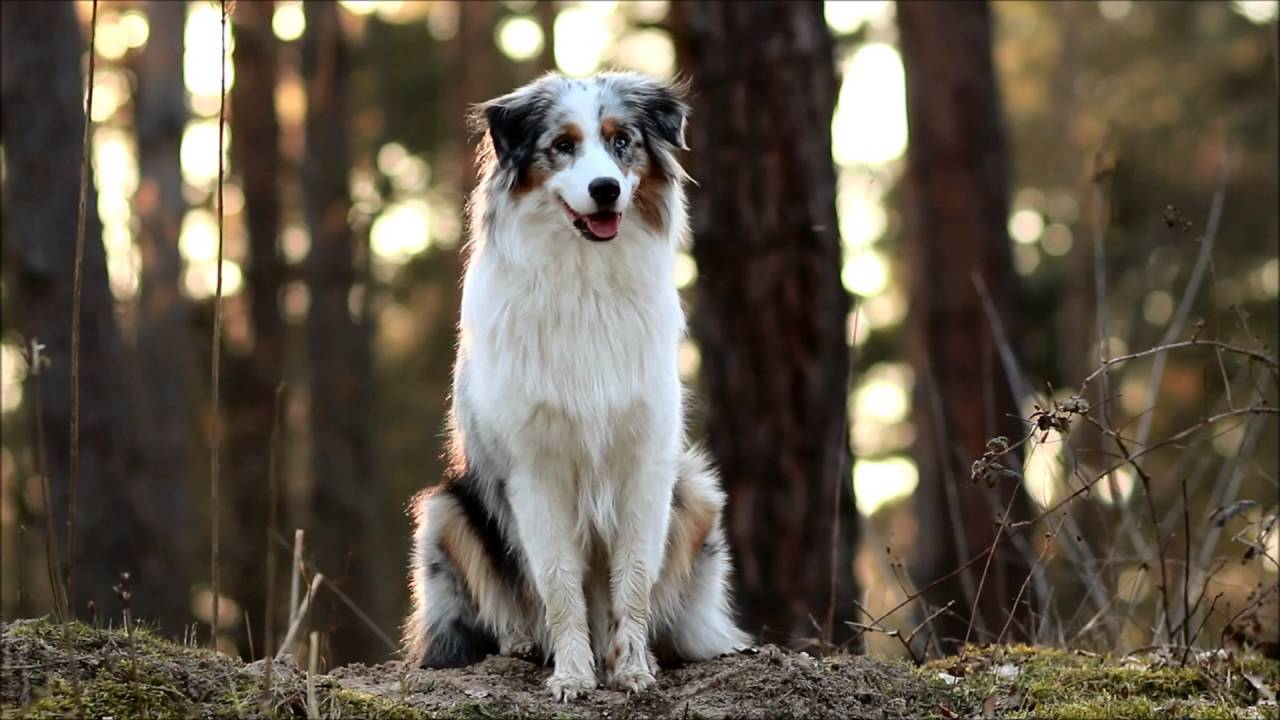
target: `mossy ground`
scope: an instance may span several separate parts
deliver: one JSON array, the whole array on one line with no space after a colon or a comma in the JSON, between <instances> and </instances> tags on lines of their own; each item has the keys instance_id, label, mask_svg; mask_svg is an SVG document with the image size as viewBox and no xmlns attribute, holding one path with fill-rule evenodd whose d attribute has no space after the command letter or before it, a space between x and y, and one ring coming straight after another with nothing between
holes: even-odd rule
<instances>
[{"instance_id":1,"label":"mossy ground","mask_svg":"<svg viewBox=\"0 0 1280 720\"><path fill-rule=\"evenodd\" d=\"M1076 719L1109 718L1276 718L1275 691L1280 688L1280 663L1251 656L1242 659L1225 653L1199 652L1158 651L1122 658L1021 645L966 648L961 654L928 663L920 671L926 681L947 687L956 704L956 714L1018 718Z\"/></svg>"},{"instance_id":2,"label":"mossy ground","mask_svg":"<svg viewBox=\"0 0 1280 720\"><path fill-rule=\"evenodd\" d=\"M542 686L548 669L514 658L491 658L469 669L406 672L400 664L342 667L316 679L316 700L323 718L467 718L474 719L608 717L913 717L1104 718L1280 718L1273 699L1280 688L1280 662L1205 652L1188 654L1185 665L1179 652L1155 652L1129 658L1116 658L1015 645L966 649L963 653L918 667L845 655L817 659L772 648L663 671L655 688L631 697L604 689L573 705L554 704ZM142 628L130 633L71 624L72 664L67 660L62 627L45 619L0 625L4 667L0 679L0 718L108 717L306 718L305 674L289 661L274 664L271 693L264 701L262 663L247 665L224 655L172 643Z\"/></svg>"},{"instance_id":3,"label":"mossy ground","mask_svg":"<svg viewBox=\"0 0 1280 720\"><path fill-rule=\"evenodd\" d=\"M296 718L307 717L304 676L288 661L275 663L270 696L264 693L265 681L260 665L249 666L220 653L174 644L139 626L131 633L72 623L68 627L75 665L68 662L63 626L43 619L4 624L2 633L3 671L0 680L0 715L4 718L140 717L153 718ZM384 717L399 720L420 717L420 713L386 700L344 688L326 678L316 684L317 703L326 718Z\"/></svg>"}]
</instances>

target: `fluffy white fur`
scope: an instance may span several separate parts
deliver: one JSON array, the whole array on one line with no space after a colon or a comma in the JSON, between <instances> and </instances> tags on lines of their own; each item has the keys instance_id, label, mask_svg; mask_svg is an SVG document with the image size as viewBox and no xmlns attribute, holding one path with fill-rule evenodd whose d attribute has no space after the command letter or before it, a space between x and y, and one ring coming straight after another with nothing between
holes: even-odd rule
<instances>
[{"instance_id":1,"label":"fluffy white fur","mask_svg":"<svg viewBox=\"0 0 1280 720\"><path fill-rule=\"evenodd\" d=\"M461 504L446 492L429 493L419 502L413 573L415 609L405 632L412 659L430 664L432 643L459 624L494 637L503 652L526 652L532 643L555 659L548 687L558 699L571 699L597 686L598 670L610 686L635 691L653 684L657 665L651 649L684 660L701 660L742 647L748 639L733 623L728 591L730 561L719 520L724 498L708 462L686 446L677 353L686 322L672 277L675 247L687 228L682 176L671 153L679 147L647 126L645 98L673 95L670 89L637 75L610 74L579 82L552 76L489 105L503 109L527 101L543 104L520 132L540 137L570 122L582 137L572 156L537 172L538 182L517 187L530 166L503 162L502 150L513 138L498 137L491 108L490 129L498 155L490 160L473 201L470 253L464 282L454 396L455 452L499 537L508 537L525 579L505 577L476 530L459 521ZM622 190L613 209L622 214L617 236L604 243L585 238L560 201L582 216L599 211L587 187L601 177L615 179ZM629 121L648 155L633 163L621 162L601 123L613 113ZM638 187L655 163L665 169L654 222L633 211ZM677 100L674 106L682 129L684 108Z\"/></svg>"}]
</instances>

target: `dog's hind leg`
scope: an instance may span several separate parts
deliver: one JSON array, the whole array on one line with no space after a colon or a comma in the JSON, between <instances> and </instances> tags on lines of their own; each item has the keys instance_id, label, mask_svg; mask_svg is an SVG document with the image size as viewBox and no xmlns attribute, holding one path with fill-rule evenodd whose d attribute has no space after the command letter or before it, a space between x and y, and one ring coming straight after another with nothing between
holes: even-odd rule
<instances>
[{"instance_id":1,"label":"dog's hind leg","mask_svg":"<svg viewBox=\"0 0 1280 720\"><path fill-rule=\"evenodd\" d=\"M412 580L413 610L405 629L406 660L415 666L436 668L465 666L479 661L498 650L496 638L481 623L473 600L469 593L467 576L448 550L448 537L457 509L444 495L425 494L418 499L415 514L417 519L412 560Z\"/></svg>"}]
</instances>

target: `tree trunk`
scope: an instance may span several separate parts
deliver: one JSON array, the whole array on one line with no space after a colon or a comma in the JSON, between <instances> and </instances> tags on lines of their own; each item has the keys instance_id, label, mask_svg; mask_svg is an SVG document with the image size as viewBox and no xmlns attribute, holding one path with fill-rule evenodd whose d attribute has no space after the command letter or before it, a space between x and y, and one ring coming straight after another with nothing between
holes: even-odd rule
<instances>
[{"instance_id":1,"label":"tree trunk","mask_svg":"<svg viewBox=\"0 0 1280 720\"><path fill-rule=\"evenodd\" d=\"M303 175L306 216L313 244L305 266L310 295L307 329L310 367L310 411L314 487L309 537L320 570L340 585L362 611L378 621L392 616L389 583L402 581L380 549L383 537L380 518L387 516L386 496L372 471L371 337L363 295L367 290L367 245L356 240L348 223L349 124L347 102L347 56L336 7L333 3L309 3L305 6L307 29L303 42L303 74L307 85L306 148ZM377 636L329 593L318 622L329 635L333 662L382 660L388 651Z\"/></svg>"},{"instance_id":2,"label":"tree trunk","mask_svg":"<svg viewBox=\"0 0 1280 720\"><path fill-rule=\"evenodd\" d=\"M726 525L735 553L739 605L745 629L767 640L797 646L824 634L839 644L854 638L844 621L855 620L853 558L857 529L852 492L847 407L850 365L845 329L851 303L840 281L841 253L835 208L835 175L831 155L830 128L837 86L833 45L819 3L753 2L677 4L672 6L682 66L692 79L691 174L701 184L691 188L694 255L700 273L691 326L700 344L708 436L729 496Z\"/></svg>"},{"instance_id":3,"label":"tree trunk","mask_svg":"<svg viewBox=\"0 0 1280 720\"><path fill-rule=\"evenodd\" d=\"M150 494L144 509L157 536L168 540L153 546L147 556L149 574L167 578L168 590L147 620L157 622L165 631L176 635L189 619L190 568L196 560L189 489L196 478L198 434L194 389L198 387L190 305L180 292L182 265L178 239L187 204L183 194L179 149L187 116L183 70L183 35L186 12L185 4L152 0L146 4L151 30L150 39L133 66L139 82L135 103L141 181L135 203L139 224L138 242L142 259L136 350L139 393L139 429L146 442L144 458L148 483L167 490Z\"/></svg>"},{"instance_id":4,"label":"tree trunk","mask_svg":"<svg viewBox=\"0 0 1280 720\"><path fill-rule=\"evenodd\" d=\"M466 116L469 108L510 89L505 87L495 87L500 73L507 73L509 62L502 56L493 39L497 22L499 5L487 2L466 2L458 4L458 34L453 43L454 63L458 81L452 85L453 95L449 102L458 110L453 116L456 124L450 130L450 137L456 138L463 151L457 159L463 164L460 170L460 197L465 200L474 188L477 180L476 159L478 144L471 142L473 137L467 125Z\"/></svg>"},{"instance_id":5,"label":"tree trunk","mask_svg":"<svg viewBox=\"0 0 1280 720\"><path fill-rule=\"evenodd\" d=\"M554 47L555 32L554 27L559 8L553 0L545 0L536 6L536 17L543 36L543 45L539 54L538 67L540 73L558 70L555 58Z\"/></svg>"},{"instance_id":6,"label":"tree trunk","mask_svg":"<svg viewBox=\"0 0 1280 720\"><path fill-rule=\"evenodd\" d=\"M234 54L235 82L230 94L231 161L242 182L249 255L245 276L245 297L248 301L252 341L247 353L224 352L226 465L227 511L222 520L228 539L224 553L225 591L248 613L255 649L265 648L265 547L272 430L274 419L274 389L283 377L283 347L285 331L278 300L286 269L278 247L280 223L278 128L274 95L277 75L277 42L271 27L274 2L238 3L232 18L236 42ZM236 632L236 639L247 656L249 638L247 632Z\"/></svg>"},{"instance_id":7,"label":"tree trunk","mask_svg":"<svg viewBox=\"0 0 1280 720\"><path fill-rule=\"evenodd\" d=\"M973 276L981 276L1008 334L1012 352L1018 347L1017 289L1007 231L1008 161L992 59L990 11L985 3L897 3L900 43L906 72L910 142L907 175L911 206L908 228L911 276L910 354L916 373L916 452L921 481L916 496L921 535L916 568L920 585L931 581L991 547L1000 518L1008 507L1010 522L1027 518L1028 503L1020 481L1000 478L994 489L970 481L970 463L983 456L987 440L1000 434L1016 441L1024 434L1017 407ZM1007 541L998 548L984 577L984 561L924 595L931 608L954 600L953 610L931 623L946 652L968 637L974 596L977 607L972 640L992 641L1004 626L1027 571L1024 557ZM1004 639L1022 639L1028 597L1024 599ZM1019 462L1005 461L1017 471Z\"/></svg>"},{"instance_id":8,"label":"tree trunk","mask_svg":"<svg viewBox=\"0 0 1280 720\"><path fill-rule=\"evenodd\" d=\"M64 555L69 504L70 334L84 116L82 60L86 48L71 3L0 2L0 46L2 53L0 128L4 145L8 182L4 185L5 268L13 285L18 324L25 337L43 342L52 364L44 370L41 386L50 478L54 495L53 522ZM137 440L128 397L122 345L109 286L96 193L91 182L87 199L82 293L80 385L79 476L76 501L75 585L74 610L83 618L91 601L99 618L119 618L122 608L112 589L122 572L131 572L132 608L136 616L148 617L174 589L165 576L154 576L139 560L155 546L137 509L152 495L169 491L169 487L149 488L142 479Z\"/></svg>"}]
</instances>

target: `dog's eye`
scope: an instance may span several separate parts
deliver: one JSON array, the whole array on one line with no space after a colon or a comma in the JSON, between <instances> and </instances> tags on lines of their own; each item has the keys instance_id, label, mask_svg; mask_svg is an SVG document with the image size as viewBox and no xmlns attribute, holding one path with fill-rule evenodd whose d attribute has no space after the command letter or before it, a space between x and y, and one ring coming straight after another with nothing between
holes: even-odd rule
<instances>
[{"instance_id":1,"label":"dog's eye","mask_svg":"<svg viewBox=\"0 0 1280 720\"><path fill-rule=\"evenodd\" d=\"M616 151L621 151L628 147L630 140L624 133L617 133L613 140L613 146Z\"/></svg>"},{"instance_id":2,"label":"dog's eye","mask_svg":"<svg viewBox=\"0 0 1280 720\"><path fill-rule=\"evenodd\" d=\"M575 148L575 144L573 140L565 136L554 141L552 147L555 152L562 154L572 154Z\"/></svg>"}]
</instances>

